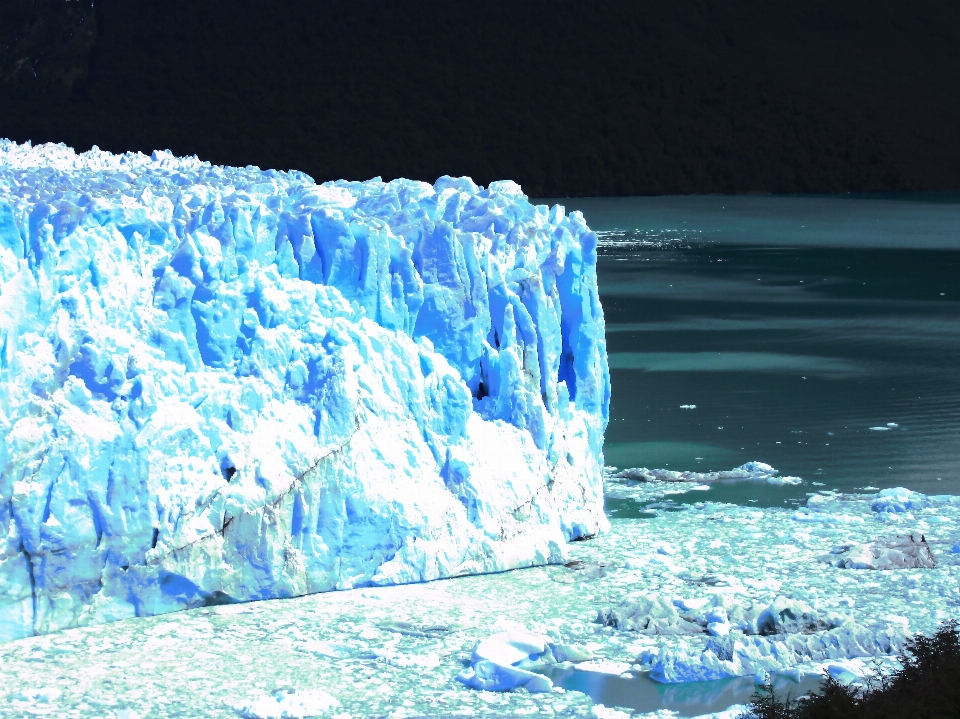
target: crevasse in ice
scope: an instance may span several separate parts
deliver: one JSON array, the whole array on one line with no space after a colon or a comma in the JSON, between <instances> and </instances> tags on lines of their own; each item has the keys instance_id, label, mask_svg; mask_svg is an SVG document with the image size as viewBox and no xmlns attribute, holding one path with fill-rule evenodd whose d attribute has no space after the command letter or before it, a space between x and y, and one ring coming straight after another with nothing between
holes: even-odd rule
<instances>
[{"instance_id":1,"label":"crevasse in ice","mask_svg":"<svg viewBox=\"0 0 960 719\"><path fill-rule=\"evenodd\" d=\"M410 582L559 561L565 541L604 529L601 472L609 389L603 318L596 287L596 238L579 213L532 205L513 181L478 188L469 178L442 177L434 185L406 180L316 184L303 173L224 167L166 153L117 155L0 141L0 489L0 639L214 603L296 595L359 586Z\"/></svg>"}]
</instances>

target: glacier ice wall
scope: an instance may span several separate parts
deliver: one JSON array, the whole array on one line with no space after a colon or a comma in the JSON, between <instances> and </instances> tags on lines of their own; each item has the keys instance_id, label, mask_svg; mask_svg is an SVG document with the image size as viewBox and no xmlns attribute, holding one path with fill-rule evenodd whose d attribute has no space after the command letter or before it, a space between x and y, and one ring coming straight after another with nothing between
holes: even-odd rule
<instances>
[{"instance_id":1,"label":"glacier ice wall","mask_svg":"<svg viewBox=\"0 0 960 719\"><path fill-rule=\"evenodd\" d=\"M467 178L442 177L433 185L408 180L316 183L302 173L216 166L167 153L114 155L95 149L81 155L62 145L30 146L0 140L0 491L0 640L213 603L289 596L361 586L411 582L559 561L563 542L604 529L601 470L609 391L603 317L596 286L596 238L579 213L531 205L514 182L496 182L483 190Z\"/></svg>"}]
</instances>

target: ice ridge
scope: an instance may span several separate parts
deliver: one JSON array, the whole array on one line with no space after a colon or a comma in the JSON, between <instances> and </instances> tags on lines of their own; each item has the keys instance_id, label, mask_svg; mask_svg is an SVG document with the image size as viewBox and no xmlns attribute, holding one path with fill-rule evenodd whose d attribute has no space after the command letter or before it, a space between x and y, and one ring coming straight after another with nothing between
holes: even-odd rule
<instances>
[{"instance_id":1,"label":"ice ridge","mask_svg":"<svg viewBox=\"0 0 960 719\"><path fill-rule=\"evenodd\" d=\"M368 585L404 583L560 561L564 541L603 530L602 440L610 394L602 312L596 287L596 237L578 212L532 205L513 181L478 187L468 178L441 177L434 185L409 180L317 183L303 173L217 166L164 152L122 154L0 141L0 432L0 640L215 603L282 597Z\"/></svg>"}]
</instances>

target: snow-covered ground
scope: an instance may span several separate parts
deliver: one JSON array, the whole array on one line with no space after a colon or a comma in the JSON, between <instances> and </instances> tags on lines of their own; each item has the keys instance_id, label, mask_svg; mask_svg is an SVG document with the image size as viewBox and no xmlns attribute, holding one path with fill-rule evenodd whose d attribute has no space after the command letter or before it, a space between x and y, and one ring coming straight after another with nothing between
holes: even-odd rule
<instances>
[{"instance_id":1,"label":"snow-covered ground","mask_svg":"<svg viewBox=\"0 0 960 719\"><path fill-rule=\"evenodd\" d=\"M875 658L887 667L906 634L931 631L944 619L960 617L960 554L953 551L960 537L960 497L919 495L901 489L868 495L814 494L802 509L758 509L708 503L682 505L648 519L612 519L610 532L567 546L567 564L402 586L357 589L290 599L211 607L22 639L0 646L0 703L12 716L55 715L59 717L266 717L281 716L374 717L524 716L623 717L613 707L594 707L587 696L573 692L479 691L459 682L476 662L476 642L504 633L527 632L576 654L580 667L609 672L646 671L665 681L688 681L735 674L762 676L771 672L797 679L826 670L849 682L870 672ZM919 534L937 566L869 570L841 560L854 547L891 547ZM677 482L648 482L647 496L678 489Z\"/></svg>"}]
</instances>

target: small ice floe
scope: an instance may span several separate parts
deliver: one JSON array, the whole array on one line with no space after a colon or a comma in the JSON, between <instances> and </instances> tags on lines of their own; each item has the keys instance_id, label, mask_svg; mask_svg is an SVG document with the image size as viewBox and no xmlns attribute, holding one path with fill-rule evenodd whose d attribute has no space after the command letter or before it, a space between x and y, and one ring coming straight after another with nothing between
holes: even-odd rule
<instances>
[{"instance_id":1,"label":"small ice floe","mask_svg":"<svg viewBox=\"0 0 960 719\"><path fill-rule=\"evenodd\" d=\"M799 508L792 516L792 521L827 526L850 525L863 525L867 521L863 516L834 511L845 507L845 505L836 501L836 492L821 490L816 494L809 495L805 506Z\"/></svg>"},{"instance_id":2,"label":"small ice floe","mask_svg":"<svg viewBox=\"0 0 960 719\"><path fill-rule=\"evenodd\" d=\"M674 605L679 609L686 611L694 611L704 608L708 603L710 599L701 597L699 598L681 598L673 600Z\"/></svg>"},{"instance_id":3,"label":"small ice floe","mask_svg":"<svg viewBox=\"0 0 960 719\"><path fill-rule=\"evenodd\" d=\"M624 565L625 568L631 570L639 570L645 568L650 562L650 556L641 556L639 557L629 557L625 560ZM959 542L957 546L960 546Z\"/></svg>"},{"instance_id":4,"label":"small ice floe","mask_svg":"<svg viewBox=\"0 0 960 719\"><path fill-rule=\"evenodd\" d=\"M851 623L834 629L806 634L800 633L765 636L749 636L737 633L711 637L702 652L691 646L666 647L652 661L650 678L662 683L673 683L714 680L740 676L756 676L764 673L781 673L793 669L799 664L811 661L821 662L869 656L893 655L901 649L905 638L899 627L865 627Z\"/></svg>"},{"instance_id":5,"label":"small ice floe","mask_svg":"<svg viewBox=\"0 0 960 719\"><path fill-rule=\"evenodd\" d=\"M742 584L757 590L768 590L776 593L781 588L783 581L773 577L767 577L765 578L745 578ZM793 536L798 541L809 541L810 535L802 532L796 532Z\"/></svg>"},{"instance_id":6,"label":"small ice floe","mask_svg":"<svg viewBox=\"0 0 960 719\"><path fill-rule=\"evenodd\" d=\"M886 424L886 426L889 428L897 428L900 426L896 423L891 422Z\"/></svg>"},{"instance_id":7,"label":"small ice floe","mask_svg":"<svg viewBox=\"0 0 960 719\"><path fill-rule=\"evenodd\" d=\"M892 626L898 626L905 634L908 633L910 621L908 617L898 615L888 614L880 617L881 620Z\"/></svg>"},{"instance_id":8,"label":"small ice floe","mask_svg":"<svg viewBox=\"0 0 960 719\"><path fill-rule=\"evenodd\" d=\"M339 659L352 657L355 653L351 649L328 641L324 641L313 639L306 639L294 643L293 648L299 651L326 658L335 658Z\"/></svg>"},{"instance_id":9,"label":"small ice floe","mask_svg":"<svg viewBox=\"0 0 960 719\"><path fill-rule=\"evenodd\" d=\"M381 624L380 628L384 630L407 636L422 638L437 638L445 635L452 631L452 627L448 625L416 624L411 622L394 620Z\"/></svg>"},{"instance_id":10,"label":"small ice floe","mask_svg":"<svg viewBox=\"0 0 960 719\"><path fill-rule=\"evenodd\" d=\"M628 673L633 668L630 663L607 660L593 660L583 662L577 665L578 670L618 676Z\"/></svg>"},{"instance_id":11,"label":"small ice floe","mask_svg":"<svg viewBox=\"0 0 960 719\"><path fill-rule=\"evenodd\" d=\"M822 559L837 568L883 570L924 568L929 569L936 568L937 563L923 535L918 532L909 534L899 535L894 538L867 543L841 546Z\"/></svg>"},{"instance_id":12,"label":"small ice floe","mask_svg":"<svg viewBox=\"0 0 960 719\"><path fill-rule=\"evenodd\" d=\"M323 716L339 705L339 701L325 692L317 690L310 690L298 691L291 689L281 689L269 695L263 694L255 698L248 704L236 708L239 714L246 719L304 719Z\"/></svg>"},{"instance_id":13,"label":"small ice floe","mask_svg":"<svg viewBox=\"0 0 960 719\"><path fill-rule=\"evenodd\" d=\"M593 653L579 646L552 642L548 637L518 628L512 628L494 634L478 642L472 652L471 667L458 675L457 680L469 687L489 691L508 691L521 687L531 692L550 692L554 685L549 678L533 671L547 665L563 662L582 662L593 658Z\"/></svg>"},{"instance_id":14,"label":"small ice floe","mask_svg":"<svg viewBox=\"0 0 960 719\"><path fill-rule=\"evenodd\" d=\"M572 584L600 579L606 575L606 565L595 562L586 562L579 560L575 560L562 565L568 572L557 573L551 574L551 579L559 583Z\"/></svg>"},{"instance_id":15,"label":"small ice floe","mask_svg":"<svg viewBox=\"0 0 960 719\"><path fill-rule=\"evenodd\" d=\"M884 489L878 493L876 498L871 505L872 511L879 513L904 513L916 509L920 509L929 506L929 499L924 495L902 487Z\"/></svg>"},{"instance_id":16,"label":"small ice floe","mask_svg":"<svg viewBox=\"0 0 960 719\"><path fill-rule=\"evenodd\" d=\"M685 404L680 406L681 409L689 410L696 409L696 405L694 404Z\"/></svg>"},{"instance_id":17,"label":"small ice floe","mask_svg":"<svg viewBox=\"0 0 960 719\"><path fill-rule=\"evenodd\" d=\"M398 668L433 668L439 666L440 662L440 656L434 653L427 653L421 654L406 652L401 652L386 648L373 649L372 654L377 660Z\"/></svg>"},{"instance_id":18,"label":"small ice floe","mask_svg":"<svg viewBox=\"0 0 960 719\"><path fill-rule=\"evenodd\" d=\"M856 682L861 678L842 665L835 664L831 664L826 667L826 670L830 677L837 681L842 685L847 686Z\"/></svg>"},{"instance_id":19,"label":"small ice floe","mask_svg":"<svg viewBox=\"0 0 960 719\"><path fill-rule=\"evenodd\" d=\"M672 554L672 546L669 551L656 551L650 554L627 557L623 564L624 568L631 570L652 569L660 569L672 572L676 571L676 566Z\"/></svg>"},{"instance_id":20,"label":"small ice floe","mask_svg":"<svg viewBox=\"0 0 960 719\"><path fill-rule=\"evenodd\" d=\"M783 596L779 596L759 614L756 623L756 633L760 635L772 635L801 633L806 634L835 628L845 621L846 617L835 615L821 616L817 610L803 602Z\"/></svg>"},{"instance_id":21,"label":"small ice floe","mask_svg":"<svg viewBox=\"0 0 960 719\"><path fill-rule=\"evenodd\" d=\"M607 707L602 704L595 704L591 709L591 717L594 719L630 719L634 714L612 707Z\"/></svg>"},{"instance_id":22,"label":"small ice floe","mask_svg":"<svg viewBox=\"0 0 960 719\"><path fill-rule=\"evenodd\" d=\"M61 696L61 691L55 687L38 687L40 688L26 689L22 690L16 697L19 701L40 702L52 702L57 700Z\"/></svg>"},{"instance_id":23,"label":"small ice floe","mask_svg":"<svg viewBox=\"0 0 960 719\"><path fill-rule=\"evenodd\" d=\"M742 719L750 709L748 705L738 704L737 705L733 705L724 710L707 715L705 715L698 719Z\"/></svg>"},{"instance_id":24,"label":"small ice floe","mask_svg":"<svg viewBox=\"0 0 960 719\"><path fill-rule=\"evenodd\" d=\"M857 683L861 683L874 672L865 665L861 659L847 659L824 663L821 667L821 673L827 674L842 685L847 686Z\"/></svg>"},{"instance_id":25,"label":"small ice floe","mask_svg":"<svg viewBox=\"0 0 960 719\"><path fill-rule=\"evenodd\" d=\"M769 484L778 485L795 485L802 484L803 480L799 477L793 476L775 476L766 478L766 482Z\"/></svg>"},{"instance_id":26,"label":"small ice floe","mask_svg":"<svg viewBox=\"0 0 960 719\"><path fill-rule=\"evenodd\" d=\"M616 478L640 481L686 482L701 484L709 482L745 480L762 481L772 484L786 485L799 484L803 481L800 477L785 476L779 476L779 472L770 465L761 462L751 461L731 470L710 472L678 471L662 469L632 468L623 470L616 474Z\"/></svg>"},{"instance_id":27,"label":"small ice floe","mask_svg":"<svg viewBox=\"0 0 960 719\"><path fill-rule=\"evenodd\" d=\"M733 633L766 636L823 632L848 625L852 622L849 615L830 611L824 612L794 597L777 595L771 603L744 600L733 595L712 594L707 598L676 598L669 602L661 595L643 595L625 600L615 608L598 611L597 622L617 629L655 635L689 635L705 633L715 637L722 637Z\"/></svg>"},{"instance_id":28,"label":"small ice floe","mask_svg":"<svg viewBox=\"0 0 960 719\"><path fill-rule=\"evenodd\" d=\"M683 635L703 633L704 629L692 620L684 618L670 600L665 597L657 595L642 595L626 600L615 608L599 611L596 621L605 626L611 626L616 629L654 635Z\"/></svg>"},{"instance_id":29,"label":"small ice floe","mask_svg":"<svg viewBox=\"0 0 960 719\"><path fill-rule=\"evenodd\" d=\"M658 541L653 544L654 551L658 554L670 556L674 555L676 552L676 547L672 544L668 542Z\"/></svg>"},{"instance_id":30,"label":"small ice floe","mask_svg":"<svg viewBox=\"0 0 960 719\"><path fill-rule=\"evenodd\" d=\"M889 431L891 428L888 426L874 426L869 428L872 431Z\"/></svg>"}]
</instances>

